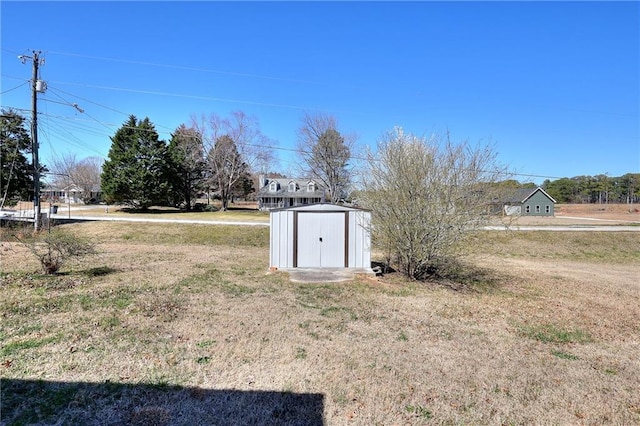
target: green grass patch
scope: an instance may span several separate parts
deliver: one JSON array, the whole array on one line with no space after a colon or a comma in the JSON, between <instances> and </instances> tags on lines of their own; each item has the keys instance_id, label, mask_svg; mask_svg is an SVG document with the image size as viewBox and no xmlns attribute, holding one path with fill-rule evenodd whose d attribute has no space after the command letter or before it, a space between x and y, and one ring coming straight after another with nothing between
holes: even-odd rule
<instances>
[{"instance_id":1,"label":"green grass patch","mask_svg":"<svg viewBox=\"0 0 640 426\"><path fill-rule=\"evenodd\" d=\"M552 324L541 324L543 325L529 326L520 326L519 328L521 333L525 336L541 342L548 343L587 343L593 341L589 333L583 330L577 329L567 329L558 327Z\"/></svg>"},{"instance_id":2,"label":"green grass patch","mask_svg":"<svg viewBox=\"0 0 640 426\"><path fill-rule=\"evenodd\" d=\"M103 233L108 234L106 238L115 242L124 240L130 243L179 245L183 244L215 246L244 247L269 247L269 227L265 226L208 225L172 223L170 227L165 224L146 224L142 225L133 223L103 224L99 225L104 228ZM112 228L108 230L110 224Z\"/></svg>"},{"instance_id":3,"label":"green grass patch","mask_svg":"<svg viewBox=\"0 0 640 426\"><path fill-rule=\"evenodd\" d=\"M578 360L579 358L578 356L565 352L557 350L550 352L555 356L561 359L570 360Z\"/></svg>"},{"instance_id":4,"label":"green grass patch","mask_svg":"<svg viewBox=\"0 0 640 426\"><path fill-rule=\"evenodd\" d=\"M173 286L173 292L177 294L184 292L199 293L208 291L212 288L218 288L222 293L235 297L252 294L256 291L256 288L234 282L226 278L224 273L215 267L211 267L203 273L192 275L181 280ZM235 276L242 275L246 275L247 270L236 267L229 273ZM244 272L240 273L241 269Z\"/></svg>"},{"instance_id":5,"label":"green grass patch","mask_svg":"<svg viewBox=\"0 0 640 426\"><path fill-rule=\"evenodd\" d=\"M322 309L341 301L345 291L344 288L339 285L331 284L321 284L305 283L296 286L294 290L298 301L302 306L317 309Z\"/></svg>"},{"instance_id":6,"label":"green grass patch","mask_svg":"<svg viewBox=\"0 0 640 426\"><path fill-rule=\"evenodd\" d=\"M418 405L407 405L405 408L406 412L411 414L424 420L428 420L432 418L433 416L432 412L426 408L422 406Z\"/></svg>"},{"instance_id":7,"label":"green grass patch","mask_svg":"<svg viewBox=\"0 0 640 426\"><path fill-rule=\"evenodd\" d=\"M216 344L216 341L214 340L208 339L210 340L204 340L197 343L196 344L197 347L200 348L206 348L212 346Z\"/></svg>"},{"instance_id":8,"label":"green grass patch","mask_svg":"<svg viewBox=\"0 0 640 426\"><path fill-rule=\"evenodd\" d=\"M399 341L408 341L408 336L402 331L401 331L398 336L397 339Z\"/></svg>"},{"instance_id":9,"label":"green grass patch","mask_svg":"<svg viewBox=\"0 0 640 426\"><path fill-rule=\"evenodd\" d=\"M243 285L237 284L227 280L222 280L214 285L220 288L222 292L228 295L236 297L248 295L253 294L256 290L255 288Z\"/></svg>"},{"instance_id":10,"label":"green grass patch","mask_svg":"<svg viewBox=\"0 0 640 426\"><path fill-rule=\"evenodd\" d=\"M59 342L62 338L60 334L41 338L36 338L28 339L6 343L1 346L0 351L0 357L12 356L22 351L27 350L40 348L46 345Z\"/></svg>"},{"instance_id":11,"label":"green grass patch","mask_svg":"<svg viewBox=\"0 0 640 426\"><path fill-rule=\"evenodd\" d=\"M158 319L164 322L170 322L176 319L183 309L184 301L172 294L169 295L153 293L149 293L139 297L136 303L142 314L147 317Z\"/></svg>"},{"instance_id":12,"label":"green grass patch","mask_svg":"<svg viewBox=\"0 0 640 426\"><path fill-rule=\"evenodd\" d=\"M121 325L121 321L119 317L115 314L111 314L102 318L99 322L100 326L104 329L107 330L115 328Z\"/></svg>"},{"instance_id":13,"label":"green grass patch","mask_svg":"<svg viewBox=\"0 0 640 426\"><path fill-rule=\"evenodd\" d=\"M598 263L625 264L631 262L640 262L640 233L636 232L565 232L543 231L519 232L505 233L489 231L479 231L473 235L471 240L473 244L468 245L470 251L480 254L489 253L514 258L557 259L575 261L586 261Z\"/></svg>"},{"instance_id":14,"label":"green grass patch","mask_svg":"<svg viewBox=\"0 0 640 426\"><path fill-rule=\"evenodd\" d=\"M173 285L173 289L174 293L190 292L195 293L200 293L206 290L212 282L216 282L222 279L222 273L215 267L209 267L205 272L191 275L182 279ZM199 265L200 267L207 268L205 265Z\"/></svg>"},{"instance_id":15,"label":"green grass patch","mask_svg":"<svg viewBox=\"0 0 640 426\"><path fill-rule=\"evenodd\" d=\"M295 358L298 359L306 359L307 357L307 352L305 348L297 348Z\"/></svg>"},{"instance_id":16,"label":"green grass patch","mask_svg":"<svg viewBox=\"0 0 640 426\"><path fill-rule=\"evenodd\" d=\"M196 359L196 363L199 364L206 364L210 363L211 359L211 357L207 356L202 356L197 358Z\"/></svg>"},{"instance_id":17,"label":"green grass patch","mask_svg":"<svg viewBox=\"0 0 640 426\"><path fill-rule=\"evenodd\" d=\"M351 308L338 306L332 306L328 307L320 309L320 315L328 317L344 316L348 316L352 320L357 320L358 316Z\"/></svg>"}]
</instances>

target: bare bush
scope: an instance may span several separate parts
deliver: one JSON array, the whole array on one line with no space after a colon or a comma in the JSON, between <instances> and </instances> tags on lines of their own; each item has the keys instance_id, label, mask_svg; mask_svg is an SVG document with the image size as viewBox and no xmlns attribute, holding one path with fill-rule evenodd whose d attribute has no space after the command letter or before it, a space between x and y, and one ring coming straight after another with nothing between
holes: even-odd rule
<instances>
[{"instance_id":1,"label":"bare bush","mask_svg":"<svg viewBox=\"0 0 640 426\"><path fill-rule=\"evenodd\" d=\"M372 211L372 234L374 241L384 252L388 263L412 278L418 279L435 272L460 246L469 230L476 229L487 220L487 209L491 200L496 199L499 186L495 184L499 179L504 179L504 169L497 165L495 152L488 146L472 146L468 143L452 144L448 137L442 142L437 136L429 139L420 138L396 128L393 132L389 132L378 144L377 153L368 153L368 169L363 184L362 204Z\"/></svg>"},{"instance_id":2,"label":"bare bush","mask_svg":"<svg viewBox=\"0 0 640 426\"><path fill-rule=\"evenodd\" d=\"M21 241L36 257L39 261L45 274L56 274L66 262L71 259L77 259L96 254L97 252L94 244L90 239L78 236L71 233L60 230L54 230L49 233L37 235L30 239Z\"/></svg>"}]
</instances>

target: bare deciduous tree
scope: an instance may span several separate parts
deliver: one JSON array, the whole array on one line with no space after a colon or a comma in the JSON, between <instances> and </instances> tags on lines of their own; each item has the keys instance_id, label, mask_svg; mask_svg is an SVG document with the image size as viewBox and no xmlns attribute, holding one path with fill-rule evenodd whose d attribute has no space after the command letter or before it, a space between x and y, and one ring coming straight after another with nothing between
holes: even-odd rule
<instances>
[{"instance_id":1,"label":"bare deciduous tree","mask_svg":"<svg viewBox=\"0 0 640 426\"><path fill-rule=\"evenodd\" d=\"M51 167L52 184L66 189L70 185L75 185L81 190L81 200L85 203L89 203L93 197L92 192L98 192L100 187L102 167L104 160L98 157L88 157L77 161L75 154L68 153L53 159Z\"/></svg>"},{"instance_id":2,"label":"bare deciduous tree","mask_svg":"<svg viewBox=\"0 0 640 426\"><path fill-rule=\"evenodd\" d=\"M498 186L494 183L504 177L505 169L497 165L495 152L488 146L472 146L468 143L452 144L447 135L445 140L435 137L427 139L405 133L401 128L397 128L379 141L376 153L368 153L368 169L363 183L362 204L372 210L372 235L375 242L384 253L388 262L410 277L418 279L436 271L443 261L451 258L470 231L486 222L489 202L495 199Z\"/></svg>"},{"instance_id":3,"label":"bare deciduous tree","mask_svg":"<svg viewBox=\"0 0 640 426\"><path fill-rule=\"evenodd\" d=\"M302 161L302 174L317 180L328 190L331 202L336 203L344 196L351 181L351 166L350 161L356 137L352 135L343 136L337 129L337 122L334 116L323 114L313 115L306 113L301 120L301 127L297 130L298 144L298 151Z\"/></svg>"},{"instance_id":4,"label":"bare deciduous tree","mask_svg":"<svg viewBox=\"0 0 640 426\"><path fill-rule=\"evenodd\" d=\"M224 118L212 113L208 118L192 119L192 126L202 135L207 153L207 162L210 188L219 193L222 199L222 209L226 210L234 189L242 179L248 176L249 172L261 169L266 170L273 162L274 157L272 148L274 143L260 131L258 120L240 111L232 113L230 118Z\"/></svg>"}]
</instances>

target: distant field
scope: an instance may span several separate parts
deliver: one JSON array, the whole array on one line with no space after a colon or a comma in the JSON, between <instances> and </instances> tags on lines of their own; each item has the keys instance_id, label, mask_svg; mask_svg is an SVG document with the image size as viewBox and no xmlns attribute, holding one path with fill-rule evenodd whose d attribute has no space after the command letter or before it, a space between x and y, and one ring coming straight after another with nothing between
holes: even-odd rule
<instances>
[{"instance_id":1,"label":"distant field","mask_svg":"<svg viewBox=\"0 0 640 426\"><path fill-rule=\"evenodd\" d=\"M247 424L452 424L640 424L640 248L640 233L481 232L474 235L472 248L458 277L443 282L416 283L393 273L377 279L362 277L347 283L298 284L290 282L285 273L268 273L268 228L222 226L139 224L95 222L64 226L98 241L101 254L54 277L39 276L36 262L4 233L0 295L1 424Z\"/></svg>"}]
</instances>

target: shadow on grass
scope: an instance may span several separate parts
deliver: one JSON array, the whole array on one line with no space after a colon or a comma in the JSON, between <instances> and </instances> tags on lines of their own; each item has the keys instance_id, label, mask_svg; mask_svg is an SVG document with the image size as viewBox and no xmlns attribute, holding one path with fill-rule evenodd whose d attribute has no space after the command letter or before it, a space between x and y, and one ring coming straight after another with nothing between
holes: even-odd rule
<instances>
[{"instance_id":1,"label":"shadow on grass","mask_svg":"<svg viewBox=\"0 0 640 426\"><path fill-rule=\"evenodd\" d=\"M500 276L496 271L486 268L482 268L472 264L455 259L448 258L446 259L440 259L429 266L413 280L403 275L385 262L372 261L371 264L375 272L378 267L383 276L388 274L388 277L399 277L400 282L422 283L445 288L459 292L485 293L497 290L505 280L505 276Z\"/></svg>"},{"instance_id":2,"label":"shadow on grass","mask_svg":"<svg viewBox=\"0 0 640 426\"><path fill-rule=\"evenodd\" d=\"M123 207L117 210L117 211L125 213L134 214L177 214L186 212L176 208L150 208L144 209L128 207Z\"/></svg>"},{"instance_id":3,"label":"shadow on grass","mask_svg":"<svg viewBox=\"0 0 640 426\"><path fill-rule=\"evenodd\" d=\"M119 272L120 270L106 266L100 266L98 267L90 268L82 271L82 274L92 277L105 276L114 273Z\"/></svg>"},{"instance_id":4,"label":"shadow on grass","mask_svg":"<svg viewBox=\"0 0 640 426\"><path fill-rule=\"evenodd\" d=\"M427 268L417 272L417 276L413 278L404 277L408 282L419 283L446 288L458 292L484 293L493 291L498 289L504 281L505 277L500 275L493 270L476 266L476 265L452 258L442 258L432 262ZM372 267L379 266L384 268L385 264L380 262L372 262ZM394 274L395 270L390 269L389 276L401 275L401 271Z\"/></svg>"},{"instance_id":5,"label":"shadow on grass","mask_svg":"<svg viewBox=\"0 0 640 426\"><path fill-rule=\"evenodd\" d=\"M254 207L236 206L230 205L227 207L228 211L239 211L254 212L258 212L260 211L256 208Z\"/></svg>"},{"instance_id":6,"label":"shadow on grass","mask_svg":"<svg viewBox=\"0 0 640 426\"><path fill-rule=\"evenodd\" d=\"M482 268L472 264L453 259L447 259L438 263L436 267L428 269L424 277L425 281L437 284L455 291L484 293L493 291L499 288L505 278L500 276L493 270L486 268Z\"/></svg>"},{"instance_id":7,"label":"shadow on grass","mask_svg":"<svg viewBox=\"0 0 640 426\"><path fill-rule=\"evenodd\" d=\"M163 384L124 384L108 382L103 383L35 381L31 380L3 379L1 393L2 424L71 424L94 425L110 424L127 425L245 425L323 425L324 394L301 394L285 392L221 390L182 387Z\"/></svg>"},{"instance_id":8,"label":"shadow on grass","mask_svg":"<svg viewBox=\"0 0 640 426\"><path fill-rule=\"evenodd\" d=\"M390 266L387 262L377 261L371 261L371 268L374 270L378 270L383 274L398 272L395 269Z\"/></svg>"}]
</instances>

